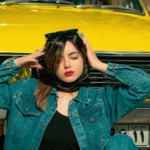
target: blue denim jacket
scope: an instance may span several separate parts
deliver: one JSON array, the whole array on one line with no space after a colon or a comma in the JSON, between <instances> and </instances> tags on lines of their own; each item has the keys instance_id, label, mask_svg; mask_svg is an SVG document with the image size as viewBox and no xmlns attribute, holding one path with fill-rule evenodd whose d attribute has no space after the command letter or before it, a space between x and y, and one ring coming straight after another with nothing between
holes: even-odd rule
<instances>
[{"instance_id":1,"label":"blue denim jacket","mask_svg":"<svg viewBox=\"0 0 150 150\"><path fill-rule=\"evenodd\" d=\"M70 101L68 111L70 121L78 142L80 150L102 150L106 142L110 137L110 129L111 125L124 115L130 112L141 104L146 98L150 92L150 76L142 70L125 65L109 63L107 69L106 74L120 81L122 83L120 84L108 87L99 87L97 90L92 87L82 87L80 88L77 96ZM47 125L53 116L57 108L57 101L58 97L57 92L55 88L53 88L48 98L48 101L46 107L46 111L44 112L38 109L36 105L36 99L34 93L37 87L37 83L36 79L32 78L28 80L24 79L19 80L16 84L11 84L7 82L10 79L21 69L14 64L14 60L10 60L10 61L0 66L0 108L9 110L9 115L4 150L38 150L39 145Z\"/></svg>"}]
</instances>

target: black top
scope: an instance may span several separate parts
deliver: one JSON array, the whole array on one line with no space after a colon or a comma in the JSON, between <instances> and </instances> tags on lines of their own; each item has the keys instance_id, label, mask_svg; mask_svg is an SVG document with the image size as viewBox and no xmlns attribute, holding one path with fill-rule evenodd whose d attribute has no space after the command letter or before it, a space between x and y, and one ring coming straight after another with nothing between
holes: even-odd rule
<instances>
[{"instance_id":1,"label":"black top","mask_svg":"<svg viewBox=\"0 0 150 150\"><path fill-rule=\"evenodd\" d=\"M73 130L70 122L69 117L65 116L61 114L57 111L56 112L51 120L48 125L45 131L40 145L39 150L79 150L79 147Z\"/></svg>"}]
</instances>

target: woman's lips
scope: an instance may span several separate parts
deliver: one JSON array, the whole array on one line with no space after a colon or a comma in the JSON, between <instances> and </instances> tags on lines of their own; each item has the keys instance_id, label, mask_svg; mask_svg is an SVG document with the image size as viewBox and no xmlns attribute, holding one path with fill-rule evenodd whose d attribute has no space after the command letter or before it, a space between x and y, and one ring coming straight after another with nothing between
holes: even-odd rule
<instances>
[{"instance_id":1,"label":"woman's lips","mask_svg":"<svg viewBox=\"0 0 150 150\"><path fill-rule=\"evenodd\" d=\"M74 71L68 71L63 74L66 76L72 76L74 73Z\"/></svg>"}]
</instances>

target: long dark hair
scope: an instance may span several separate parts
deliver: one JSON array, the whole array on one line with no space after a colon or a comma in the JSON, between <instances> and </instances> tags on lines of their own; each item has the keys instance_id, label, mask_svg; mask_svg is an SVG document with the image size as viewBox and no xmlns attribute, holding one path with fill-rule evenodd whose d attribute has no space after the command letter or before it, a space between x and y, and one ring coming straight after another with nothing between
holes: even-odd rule
<instances>
[{"instance_id":1,"label":"long dark hair","mask_svg":"<svg viewBox=\"0 0 150 150\"><path fill-rule=\"evenodd\" d=\"M61 58L63 54L64 48L67 41L71 42L78 50L81 54L85 62L86 60L86 49L84 44L82 40L78 34L74 34L76 35L74 36L73 37L68 39L66 38L62 35L61 35L54 41L49 41L46 43L45 50L45 62L50 72L55 74L55 72L57 69L60 62Z\"/></svg>"},{"instance_id":2,"label":"long dark hair","mask_svg":"<svg viewBox=\"0 0 150 150\"><path fill-rule=\"evenodd\" d=\"M46 65L47 70L48 69L50 73L55 74L56 71L60 62L61 58L63 54L64 48L67 41L71 42L77 49L81 54L85 63L87 61L86 52L86 48L81 38L77 32L74 36L68 39L62 35L58 36L54 41L48 41L46 42L44 52L45 50L44 61ZM39 80L38 81L38 85L37 89L35 93L37 106L39 109L44 111L46 108L46 104L48 96L50 93L52 89L52 87L48 85L45 84Z\"/></svg>"}]
</instances>

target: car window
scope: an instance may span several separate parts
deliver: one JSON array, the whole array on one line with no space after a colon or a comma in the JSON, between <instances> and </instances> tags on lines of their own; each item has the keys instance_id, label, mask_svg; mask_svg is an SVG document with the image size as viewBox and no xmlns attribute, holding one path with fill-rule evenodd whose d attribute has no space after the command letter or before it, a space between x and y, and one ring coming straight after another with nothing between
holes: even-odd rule
<instances>
[{"instance_id":1,"label":"car window","mask_svg":"<svg viewBox=\"0 0 150 150\"><path fill-rule=\"evenodd\" d=\"M150 0L143 0L144 3L149 13L150 13Z\"/></svg>"},{"instance_id":2,"label":"car window","mask_svg":"<svg viewBox=\"0 0 150 150\"><path fill-rule=\"evenodd\" d=\"M104 9L109 9L117 11L133 12L136 13L142 12L142 8L139 2L139 0L17 0L17 2L15 1L11 1L20 4L28 3L33 4L37 3L40 4L55 5L59 5L72 6L78 8L85 8L86 5L86 8ZM0 1L4 1L6 2L11 0L0 0Z\"/></svg>"}]
</instances>

